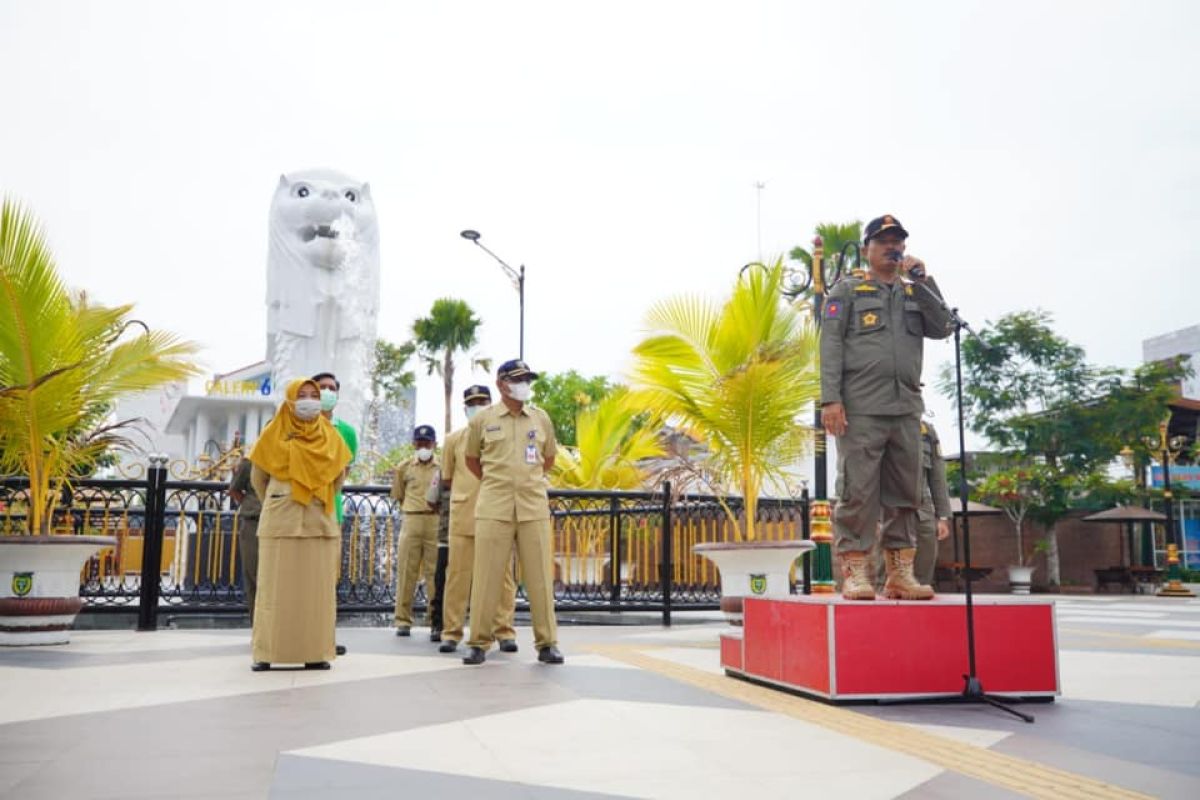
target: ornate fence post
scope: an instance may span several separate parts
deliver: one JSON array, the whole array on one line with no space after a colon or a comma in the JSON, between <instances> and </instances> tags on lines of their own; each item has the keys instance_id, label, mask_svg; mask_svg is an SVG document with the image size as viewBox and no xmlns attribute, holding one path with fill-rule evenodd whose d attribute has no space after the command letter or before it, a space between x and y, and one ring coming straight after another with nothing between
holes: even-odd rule
<instances>
[{"instance_id":1,"label":"ornate fence post","mask_svg":"<svg viewBox=\"0 0 1200 800\"><path fill-rule=\"evenodd\" d=\"M143 546L139 594L138 631L153 631L157 629L158 608L160 593L160 577L166 504L167 455L150 455L148 468L143 531Z\"/></svg>"},{"instance_id":2,"label":"ornate fence post","mask_svg":"<svg viewBox=\"0 0 1200 800\"><path fill-rule=\"evenodd\" d=\"M806 482L801 491L801 524L802 540L810 540L812 536L810 513L810 496ZM813 573L812 564L813 556L807 553L801 557L802 580L802 593L808 595L812 593L812 585Z\"/></svg>"},{"instance_id":3,"label":"ornate fence post","mask_svg":"<svg viewBox=\"0 0 1200 800\"><path fill-rule=\"evenodd\" d=\"M831 511L829 500L817 498L810 503L811 524L811 538L817 545L812 554L813 564L811 583L811 592L815 594L829 594L835 592L835 583L833 575Z\"/></svg>"},{"instance_id":4,"label":"ornate fence post","mask_svg":"<svg viewBox=\"0 0 1200 800\"><path fill-rule=\"evenodd\" d=\"M672 495L670 481L664 481L662 488L663 492L663 507L661 529L660 584L662 588L662 625L669 627L671 623L671 608L673 588L673 540Z\"/></svg>"},{"instance_id":5,"label":"ornate fence post","mask_svg":"<svg viewBox=\"0 0 1200 800\"><path fill-rule=\"evenodd\" d=\"M621 568L623 556L621 538L620 499L614 496L609 501L610 555L609 573L610 577L610 610L614 612L619 610L621 591ZM585 554L585 560L591 557L591 553Z\"/></svg>"}]
</instances>

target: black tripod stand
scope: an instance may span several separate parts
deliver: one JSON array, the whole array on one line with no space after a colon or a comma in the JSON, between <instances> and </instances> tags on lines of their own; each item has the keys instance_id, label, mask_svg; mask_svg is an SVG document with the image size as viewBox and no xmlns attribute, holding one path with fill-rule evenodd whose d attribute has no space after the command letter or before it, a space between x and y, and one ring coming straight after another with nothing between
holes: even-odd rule
<instances>
[{"instance_id":1,"label":"black tripod stand","mask_svg":"<svg viewBox=\"0 0 1200 800\"><path fill-rule=\"evenodd\" d=\"M954 335L957 425L960 459L959 491L963 529L966 621L968 654L968 672L963 676L965 683L963 691L956 701L971 703L986 703L1030 723L1034 722L1033 716L1017 710L994 696L987 694L977 674L976 659L973 590L974 577L971 563L969 514L963 395L961 332L965 329L983 344L982 340L958 314L957 309L949 308L940 297L921 281L916 281L949 315L954 328Z\"/></svg>"}]
</instances>

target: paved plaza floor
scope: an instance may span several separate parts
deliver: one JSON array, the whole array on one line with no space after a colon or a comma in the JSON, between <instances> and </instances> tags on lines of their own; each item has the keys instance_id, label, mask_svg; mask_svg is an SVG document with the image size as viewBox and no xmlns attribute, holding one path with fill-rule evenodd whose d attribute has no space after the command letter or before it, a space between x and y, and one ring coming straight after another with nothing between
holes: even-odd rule
<instances>
[{"instance_id":1,"label":"paved plaza floor","mask_svg":"<svg viewBox=\"0 0 1200 800\"><path fill-rule=\"evenodd\" d=\"M340 627L338 639L350 649L328 672L249 671L249 630L76 631L71 645L0 650L0 797L23 798L460 798L829 798L1200 797L1200 601L1115 596L1060 599L1058 617L1063 696L1055 702L1025 705L1038 719L1031 726L984 705L828 705L723 676L718 666L717 636L726 627L712 615L677 614L677 625L564 625L560 629L565 666L537 665L528 626L519 628L520 653L492 653L483 667L463 667L458 655L439 654L422 628L405 640L382 628Z\"/></svg>"}]
</instances>

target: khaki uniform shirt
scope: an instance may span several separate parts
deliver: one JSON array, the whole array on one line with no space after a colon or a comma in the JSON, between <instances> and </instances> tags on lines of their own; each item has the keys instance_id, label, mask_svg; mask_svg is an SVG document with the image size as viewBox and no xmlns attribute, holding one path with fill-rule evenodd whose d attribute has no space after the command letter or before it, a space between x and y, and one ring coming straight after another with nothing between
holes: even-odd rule
<instances>
[{"instance_id":1,"label":"khaki uniform shirt","mask_svg":"<svg viewBox=\"0 0 1200 800\"><path fill-rule=\"evenodd\" d=\"M947 484L945 464L941 453L940 442L936 430L929 424L922 422L921 488L922 500L919 510L920 517L924 519L948 519L953 512Z\"/></svg>"},{"instance_id":2,"label":"khaki uniform shirt","mask_svg":"<svg viewBox=\"0 0 1200 800\"><path fill-rule=\"evenodd\" d=\"M340 538L341 531L332 512L324 507L323 503L314 497L306 507L294 500L291 493L291 483L270 475L256 464L252 469L250 479L263 504L256 536L261 538ZM335 491L341 488L342 480L341 475L334 483Z\"/></svg>"},{"instance_id":3,"label":"khaki uniform shirt","mask_svg":"<svg viewBox=\"0 0 1200 800\"><path fill-rule=\"evenodd\" d=\"M451 536L474 536L475 509L480 485L479 479L466 467L465 456L468 428L464 427L453 432L447 436L444 450L442 475L443 480L451 483L449 506L450 516Z\"/></svg>"},{"instance_id":4,"label":"khaki uniform shirt","mask_svg":"<svg viewBox=\"0 0 1200 800\"><path fill-rule=\"evenodd\" d=\"M401 511L405 513L433 513L426 496L434 482L440 480L439 460L435 457L426 462L422 462L414 455L397 467L393 481L391 496L399 502Z\"/></svg>"},{"instance_id":5,"label":"khaki uniform shirt","mask_svg":"<svg viewBox=\"0 0 1200 800\"><path fill-rule=\"evenodd\" d=\"M870 278L848 277L832 286L824 304L820 336L821 376L821 404L841 402L848 414L892 416L920 414L924 407L920 396L924 338L943 339L950 335L949 314L921 287L898 279L890 285ZM931 277L924 284L940 297L940 292Z\"/></svg>"},{"instance_id":6,"label":"khaki uniform shirt","mask_svg":"<svg viewBox=\"0 0 1200 800\"><path fill-rule=\"evenodd\" d=\"M557 453L557 444L551 420L543 410L526 404L518 415L513 415L502 401L477 413L468 426L464 456L480 459L483 474L476 506L476 518L520 522L550 519L544 462Z\"/></svg>"}]
</instances>

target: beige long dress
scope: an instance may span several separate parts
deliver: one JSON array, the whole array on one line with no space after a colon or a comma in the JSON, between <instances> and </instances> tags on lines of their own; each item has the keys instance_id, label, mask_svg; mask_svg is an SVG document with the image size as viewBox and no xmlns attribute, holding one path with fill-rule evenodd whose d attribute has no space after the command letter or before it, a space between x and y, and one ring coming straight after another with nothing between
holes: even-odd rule
<instances>
[{"instance_id":1,"label":"beige long dress","mask_svg":"<svg viewBox=\"0 0 1200 800\"><path fill-rule=\"evenodd\" d=\"M335 658L336 584L341 538L335 519L315 497L307 507L292 499L290 482L275 479L255 464L250 478L263 503L258 528L259 555L257 592L252 641L253 661L274 664L296 664L331 661Z\"/></svg>"}]
</instances>

